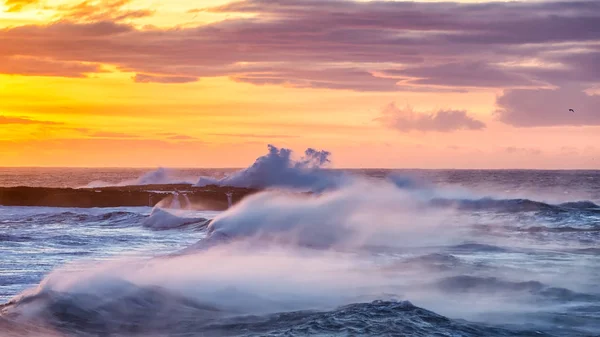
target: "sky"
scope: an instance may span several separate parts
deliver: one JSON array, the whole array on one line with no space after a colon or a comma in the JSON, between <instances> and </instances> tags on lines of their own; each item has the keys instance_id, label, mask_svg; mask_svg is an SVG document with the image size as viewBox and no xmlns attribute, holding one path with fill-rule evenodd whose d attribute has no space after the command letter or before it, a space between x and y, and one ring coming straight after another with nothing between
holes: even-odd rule
<instances>
[{"instance_id":1,"label":"sky","mask_svg":"<svg viewBox=\"0 0 600 337\"><path fill-rule=\"evenodd\" d=\"M268 143L300 152L309 147L331 151L334 168L459 168L600 169L600 0L537 1L453 1L253 0L232 1L222 0L0 0L0 166L147 167L244 167L266 151Z\"/></svg>"}]
</instances>

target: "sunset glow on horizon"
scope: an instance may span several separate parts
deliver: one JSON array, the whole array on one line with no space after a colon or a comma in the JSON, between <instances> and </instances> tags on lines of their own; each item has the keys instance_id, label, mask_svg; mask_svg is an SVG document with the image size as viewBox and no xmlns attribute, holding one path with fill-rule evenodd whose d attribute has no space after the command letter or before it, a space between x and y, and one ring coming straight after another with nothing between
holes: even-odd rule
<instances>
[{"instance_id":1,"label":"sunset glow on horizon","mask_svg":"<svg viewBox=\"0 0 600 337\"><path fill-rule=\"evenodd\" d=\"M379 168L488 168L599 169L600 157L600 1L462 1L450 2L424 1L278 0L206 1L97 0L4 0L0 7L0 166L147 167L244 167L266 151L268 143L302 152L307 147L330 150L334 167Z\"/></svg>"}]
</instances>

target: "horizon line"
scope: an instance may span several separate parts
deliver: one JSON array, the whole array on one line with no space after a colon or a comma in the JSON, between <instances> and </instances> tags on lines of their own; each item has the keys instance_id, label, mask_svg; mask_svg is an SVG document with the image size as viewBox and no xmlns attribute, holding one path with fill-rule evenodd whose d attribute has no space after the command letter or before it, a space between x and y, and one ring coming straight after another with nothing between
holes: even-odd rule
<instances>
[{"instance_id":1,"label":"horizon line","mask_svg":"<svg viewBox=\"0 0 600 337\"><path fill-rule=\"evenodd\" d=\"M476 168L430 168L408 167L332 167L330 168L326 167L325 170L408 170L431 171L512 171L600 171L600 168ZM118 166L0 166L0 169L99 169L122 170L130 169L141 170L156 170L160 168L175 170L241 170L248 167L179 167L175 166L171 167L167 166L133 166L129 167L125 166L120 167Z\"/></svg>"}]
</instances>

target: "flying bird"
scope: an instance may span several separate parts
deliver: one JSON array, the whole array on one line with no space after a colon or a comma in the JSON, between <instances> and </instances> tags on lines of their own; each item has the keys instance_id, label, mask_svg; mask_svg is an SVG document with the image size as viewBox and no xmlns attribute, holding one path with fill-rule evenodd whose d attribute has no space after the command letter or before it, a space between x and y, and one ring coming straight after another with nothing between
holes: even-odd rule
<instances>
[{"instance_id":1,"label":"flying bird","mask_svg":"<svg viewBox=\"0 0 600 337\"><path fill-rule=\"evenodd\" d=\"M572 109L569 109L569 112L576 112Z\"/></svg>"}]
</instances>

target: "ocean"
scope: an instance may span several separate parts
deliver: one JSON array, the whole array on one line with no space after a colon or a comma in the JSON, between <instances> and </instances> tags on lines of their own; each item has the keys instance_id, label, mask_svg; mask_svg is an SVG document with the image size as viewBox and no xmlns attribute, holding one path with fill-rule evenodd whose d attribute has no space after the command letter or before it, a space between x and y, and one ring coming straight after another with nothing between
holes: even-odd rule
<instances>
[{"instance_id":1,"label":"ocean","mask_svg":"<svg viewBox=\"0 0 600 337\"><path fill-rule=\"evenodd\" d=\"M328 170L311 160L296 163L276 152L258 159L246 169L122 169L0 168L0 185L71 188L182 183L263 188L267 191L251 195L224 211L211 210L173 201L153 207L80 208L0 206L0 304L0 336L600 336L600 171L466 170Z\"/></svg>"}]
</instances>

